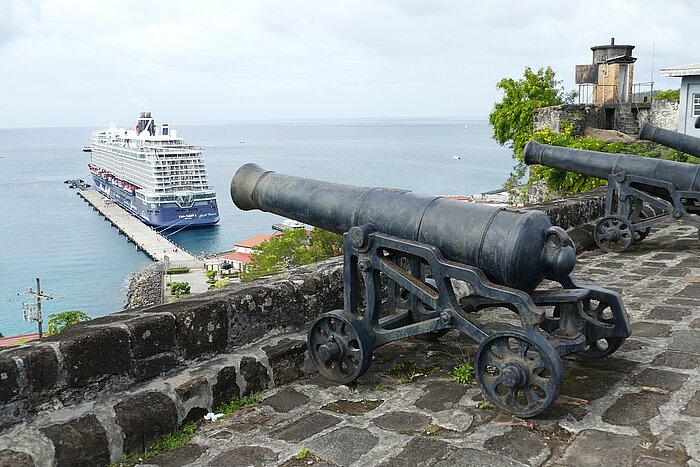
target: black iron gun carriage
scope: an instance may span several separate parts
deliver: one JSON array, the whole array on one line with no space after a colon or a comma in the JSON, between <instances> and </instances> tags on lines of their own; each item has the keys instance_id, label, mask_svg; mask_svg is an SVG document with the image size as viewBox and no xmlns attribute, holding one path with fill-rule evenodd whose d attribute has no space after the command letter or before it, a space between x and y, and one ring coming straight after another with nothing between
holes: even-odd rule
<instances>
[{"instance_id":1,"label":"black iron gun carriage","mask_svg":"<svg viewBox=\"0 0 700 467\"><path fill-rule=\"evenodd\" d=\"M628 317L618 293L595 286L581 285L571 273L575 264L575 250L565 230L551 224L545 213L483 205L394 189L357 187L283 175L264 170L252 163L240 167L231 182L231 195L235 205L244 210L260 209L344 235L344 309L326 312L312 323L308 335L309 354L322 376L338 384L348 384L368 371L374 349L393 341L414 336L437 338L452 329L458 329L479 343L474 365L476 379L485 396L499 410L522 417L532 417L546 410L559 395L565 376L561 356L575 354L588 358L600 358L612 354L630 334ZM476 322L481 312L500 306L517 313L520 325L491 332ZM456 295L454 283L468 286L469 294L461 299ZM550 286L539 288L546 278Z\"/></svg>"},{"instance_id":2,"label":"black iron gun carriage","mask_svg":"<svg viewBox=\"0 0 700 467\"><path fill-rule=\"evenodd\" d=\"M524 159L527 165L539 164L608 180L605 214L596 224L593 236L598 246L605 251L621 252L648 236L652 227L667 219L674 219L700 228L700 220L691 214L700 215L700 164L693 164L621 154L614 154L545 145L530 140L524 151ZM700 139L644 124L639 138L648 139L700 157Z\"/></svg>"}]
</instances>

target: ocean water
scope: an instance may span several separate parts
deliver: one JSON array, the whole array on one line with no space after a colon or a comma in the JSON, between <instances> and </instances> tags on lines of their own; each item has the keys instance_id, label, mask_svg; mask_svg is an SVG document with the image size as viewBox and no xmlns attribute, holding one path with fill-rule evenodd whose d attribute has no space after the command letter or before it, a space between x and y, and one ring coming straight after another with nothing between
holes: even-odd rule
<instances>
[{"instance_id":1,"label":"ocean water","mask_svg":"<svg viewBox=\"0 0 700 467\"><path fill-rule=\"evenodd\" d=\"M512 166L510 151L497 145L490 137L491 130L486 121L459 119L375 119L369 120L230 122L198 124L171 124L188 143L204 146L210 183L217 191L221 220L216 227L176 232L169 238L193 254L206 254L231 249L235 243L256 234L271 232L271 224L281 220L279 216L255 211L241 212L232 203L229 192L231 179L238 167L250 161L280 173L347 184L402 188L426 194L464 195L488 191L502 186ZM45 326L49 314L78 308L95 318L121 309L130 275L151 261L70 189L63 181L79 177L92 184L87 168L90 154L81 152L81 147L87 145L91 131L104 127L98 123L95 127L73 128L0 129L0 197L3 201L0 225L0 332L7 336L37 331L36 323L25 323L22 318L23 303L35 303L35 299L26 293L40 277L42 290L54 297L41 303ZM122 126L130 126L132 122L116 122Z\"/></svg>"}]
</instances>

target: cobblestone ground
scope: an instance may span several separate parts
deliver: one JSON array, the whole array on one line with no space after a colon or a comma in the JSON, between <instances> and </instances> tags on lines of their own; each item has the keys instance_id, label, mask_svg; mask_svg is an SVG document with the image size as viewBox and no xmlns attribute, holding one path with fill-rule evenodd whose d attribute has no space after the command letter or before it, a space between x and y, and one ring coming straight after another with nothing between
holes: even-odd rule
<instances>
[{"instance_id":1,"label":"cobblestone ground","mask_svg":"<svg viewBox=\"0 0 700 467\"><path fill-rule=\"evenodd\" d=\"M523 420L507 416L487 407L477 386L454 383L449 372L456 365L473 359L476 347L472 341L454 331L434 343L414 339L396 342L376 350L370 370L352 386L331 386L316 374L264 392L262 404L220 421L205 424L188 445L152 459L151 464L163 466L330 465L379 466L536 466L633 465L637 466L700 465L700 261L697 229L677 225L654 230L647 240L620 254L584 253L579 257L576 273L579 279L621 292L631 319L633 334L613 356L600 360L586 360L573 356L563 358L567 378L561 395L550 409L534 419ZM491 311L479 320L497 325L511 320L510 314Z\"/></svg>"}]
</instances>

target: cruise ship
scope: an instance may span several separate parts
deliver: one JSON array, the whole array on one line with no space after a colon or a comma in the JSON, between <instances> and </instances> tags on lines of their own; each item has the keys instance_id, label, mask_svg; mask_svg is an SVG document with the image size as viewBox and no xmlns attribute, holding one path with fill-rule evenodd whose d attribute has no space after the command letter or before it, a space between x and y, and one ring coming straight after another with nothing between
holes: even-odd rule
<instances>
[{"instance_id":1,"label":"cruise ship","mask_svg":"<svg viewBox=\"0 0 700 467\"><path fill-rule=\"evenodd\" d=\"M203 148L185 144L182 138L165 123L157 126L150 112L141 112L134 130L118 128L112 123L107 129L95 132L91 135L89 148L82 149L91 153L91 161L88 165L97 190L147 224L162 230L209 226L217 223L219 219L215 190L209 187L205 163L202 155Z\"/></svg>"}]
</instances>

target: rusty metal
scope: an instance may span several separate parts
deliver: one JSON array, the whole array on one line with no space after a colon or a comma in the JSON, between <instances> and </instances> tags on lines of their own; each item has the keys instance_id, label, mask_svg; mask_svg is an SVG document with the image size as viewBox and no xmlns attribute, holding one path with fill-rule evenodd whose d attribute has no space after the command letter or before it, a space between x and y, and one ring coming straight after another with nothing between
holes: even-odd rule
<instances>
[{"instance_id":1,"label":"rusty metal","mask_svg":"<svg viewBox=\"0 0 700 467\"><path fill-rule=\"evenodd\" d=\"M613 154L546 145L530 140L524 151L524 160L528 165L539 164L608 180L605 215L597 224L594 230L594 238L599 247L606 251L620 252L649 235L650 229L664 220L674 220L686 223L700 228L700 220L692 215L700 215L700 164L693 164L621 154Z\"/></svg>"},{"instance_id":2,"label":"rusty metal","mask_svg":"<svg viewBox=\"0 0 700 467\"><path fill-rule=\"evenodd\" d=\"M490 402L505 412L525 417L537 415L551 406L561 388L561 355L576 354L594 359L611 354L630 333L628 317L617 292L579 284L571 273L575 264L574 246L565 231L552 225L544 213L487 206L401 190L357 187L282 175L248 164L238 170L231 183L231 196L241 210L260 209L344 235L344 308L323 314L311 325L308 338L310 355L324 377L343 385L361 376L370 365L373 350L390 342L413 336L436 338L454 328L483 344L475 367L476 377ZM500 307L517 313L521 326L514 328L516 334L495 334L476 322L481 313ZM490 351L507 338L521 343L527 352L516 351L510 364ZM540 286L545 278L557 286L544 291ZM602 314L588 302L594 301L610 313ZM506 373L498 379L490 376L494 368ZM531 352L544 357L523 362ZM515 398L501 397L510 391L524 396ZM456 284L462 285L459 297ZM612 351L599 352L600 347Z\"/></svg>"}]
</instances>

